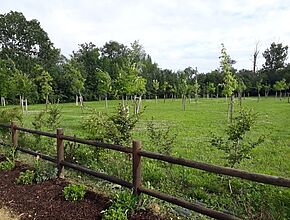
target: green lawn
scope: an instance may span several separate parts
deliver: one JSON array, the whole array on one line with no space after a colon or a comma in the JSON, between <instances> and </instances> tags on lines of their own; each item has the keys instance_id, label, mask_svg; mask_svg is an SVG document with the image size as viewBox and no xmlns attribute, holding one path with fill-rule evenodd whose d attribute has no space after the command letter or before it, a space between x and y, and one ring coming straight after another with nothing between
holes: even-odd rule
<instances>
[{"instance_id":1,"label":"green lawn","mask_svg":"<svg viewBox=\"0 0 290 220\"><path fill-rule=\"evenodd\" d=\"M134 132L134 138L142 141L143 149L150 149L146 132L146 124L152 119L163 124L170 125L172 131L176 136L176 145L174 149L174 155L200 161L223 165L222 156L222 152L212 148L209 144L209 140L213 133L218 134L222 134L227 124L227 102L223 99L200 99L196 104L193 100L191 103L187 102L186 111L182 111L181 104L181 100L173 100L169 99L165 101L161 99L156 104L154 100L143 100L143 104L146 108L143 115ZM252 109L259 114L256 126L253 128L250 136L257 137L261 135L265 135L265 141L253 151L252 159L240 165L242 169L279 176L290 177L290 105L286 100L280 101L273 98L262 99L259 103L256 98L246 98L242 104L244 108ZM120 101L109 101L109 107L106 111L104 101L96 102L85 102L85 108L83 111L73 103L61 104L62 114L61 126L63 127L66 135L76 135L80 137L85 136L81 128L82 119L91 113L91 109L112 113ZM31 121L36 113L45 109L45 105L30 105L28 113L25 114L25 127L32 127ZM238 111L239 107L236 101L235 110Z\"/></svg>"}]
</instances>

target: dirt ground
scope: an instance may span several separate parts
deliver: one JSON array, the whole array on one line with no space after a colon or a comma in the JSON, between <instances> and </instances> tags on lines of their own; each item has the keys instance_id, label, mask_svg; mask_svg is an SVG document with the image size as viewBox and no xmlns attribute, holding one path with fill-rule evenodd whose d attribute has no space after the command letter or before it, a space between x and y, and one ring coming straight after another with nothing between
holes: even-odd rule
<instances>
[{"instance_id":1,"label":"dirt ground","mask_svg":"<svg viewBox=\"0 0 290 220\"><path fill-rule=\"evenodd\" d=\"M74 202L67 201L64 199L62 191L64 187L69 184L66 180L60 179L55 179L43 182L39 184L25 185L18 185L15 183L17 178L21 172L26 170L28 166L19 162L18 161L16 167L11 171L0 171L0 220L20 220L24 219L47 220L63 220L67 219L74 220L83 220L102 219L102 211L106 209L110 206L110 202L109 198L91 191L87 191L84 199L80 201ZM133 216L130 216L129 219L150 219L154 220L165 219L155 215L149 211L145 212L137 213Z\"/></svg>"}]
</instances>

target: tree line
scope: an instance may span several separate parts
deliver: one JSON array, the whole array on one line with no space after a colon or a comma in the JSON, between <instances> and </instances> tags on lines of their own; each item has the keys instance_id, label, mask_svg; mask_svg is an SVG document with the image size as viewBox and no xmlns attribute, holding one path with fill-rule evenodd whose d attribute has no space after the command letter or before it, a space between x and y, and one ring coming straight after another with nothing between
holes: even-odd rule
<instances>
[{"instance_id":1,"label":"tree line","mask_svg":"<svg viewBox=\"0 0 290 220\"><path fill-rule=\"evenodd\" d=\"M116 41L109 41L99 48L91 42L80 44L78 49L68 57L62 55L60 49L56 48L49 38L37 19L27 20L21 12L11 11L5 14L0 14L0 93L2 106L5 102L16 103L29 99L29 103L69 102L74 100L82 105L83 100L113 99L118 98L123 100L130 96L144 96L148 98L170 98L180 97L184 100L192 97L196 100L199 96L206 97L218 97L227 95L228 85L225 80L229 71L236 82L233 92L239 96L246 95L255 95L260 97L261 92L266 96L280 92L280 96L289 89L290 75L290 64L286 62L288 51L288 46L273 42L262 54L265 60L262 68L257 71L256 60L259 53L257 46L253 54L253 70L244 69L238 70L233 67L236 61L228 56L227 61L229 65L225 70L224 61L221 55L221 67L206 73L200 73L197 68L191 67L176 71L160 68L145 51L139 41L135 41L129 45L125 45ZM224 49L222 45L222 55Z\"/></svg>"}]
</instances>

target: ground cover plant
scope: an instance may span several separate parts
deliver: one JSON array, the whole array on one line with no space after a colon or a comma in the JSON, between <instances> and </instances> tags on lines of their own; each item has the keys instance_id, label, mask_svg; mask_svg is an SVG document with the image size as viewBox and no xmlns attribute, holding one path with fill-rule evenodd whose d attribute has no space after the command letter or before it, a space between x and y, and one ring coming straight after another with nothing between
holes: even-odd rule
<instances>
[{"instance_id":1,"label":"ground cover plant","mask_svg":"<svg viewBox=\"0 0 290 220\"><path fill-rule=\"evenodd\" d=\"M165 163L142 158L142 167L143 185L152 188L193 201L198 201L209 207L228 212L244 218L260 218L265 215L270 219L287 219L290 215L289 190L232 178L230 191L228 184L228 178L191 169L177 166L170 166ZM159 146L154 146L148 134L148 123L158 124L164 127L164 132L168 132L166 127L170 126L170 130L174 135L174 144L170 151L171 155L223 166L226 162L225 157L221 150L211 147L211 133L222 136L227 124L227 101L223 98L217 99L199 99L197 103L193 102L187 104L186 111L182 111L180 100L171 99L164 102L155 102L155 100L143 100L143 105L146 109L133 131L133 138L142 141L142 149L159 152ZM239 169L286 177L290 177L290 154L289 143L290 135L288 131L290 127L289 110L289 105L285 100L281 102L272 98L261 98L259 102L254 98L249 97L242 101L242 106L259 114L256 123L246 137L255 138L262 135L266 137L262 143L251 151L251 159L245 158L235 165ZM91 114L92 110L102 112L112 115L120 102L116 100L108 102L108 108L104 107L104 102L86 102L86 106L82 110L76 107L74 103L61 104L62 119L60 125L67 135L75 135L79 137L88 137L81 126L83 119ZM85 165L89 163L91 168L131 181L131 161L118 152L105 151L101 153L99 163L90 163L88 155L81 163ZM36 114L45 109L45 105L33 105L28 112L24 114L24 127L32 127L32 121ZM234 117L239 116L236 110ZM89 152L78 152L82 155ZM188 215L196 215L189 211ZM167 140L159 140L162 142Z\"/></svg>"}]
</instances>

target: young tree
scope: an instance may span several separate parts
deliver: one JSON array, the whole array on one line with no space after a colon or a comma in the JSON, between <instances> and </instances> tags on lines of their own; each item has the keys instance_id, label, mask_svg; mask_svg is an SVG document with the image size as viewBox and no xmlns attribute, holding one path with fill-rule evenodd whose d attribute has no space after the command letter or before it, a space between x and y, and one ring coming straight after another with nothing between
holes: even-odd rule
<instances>
[{"instance_id":1,"label":"young tree","mask_svg":"<svg viewBox=\"0 0 290 220\"><path fill-rule=\"evenodd\" d=\"M108 105L107 100L107 96L111 89L111 78L107 72L100 70L102 69L97 69L96 71L96 75L98 80L97 89L98 94L106 96L105 97L105 106L107 110Z\"/></svg>"},{"instance_id":2,"label":"young tree","mask_svg":"<svg viewBox=\"0 0 290 220\"><path fill-rule=\"evenodd\" d=\"M195 97L195 101L197 104L198 98L198 94L200 90L200 85L199 85L197 80L197 76L195 76L195 81L193 85L193 89Z\"/></svg>"},{"instance_id":3,"label":"young tree","mask_svg":"<svg viewBox=\"0 0 290 220\"><path fill-rule=\"evenodd\" d=\"M279 91L280 95L280 100L282 100L282 91L287 89L287 84L285 79L283 79L281 80L276 82L273 86L273 87L276 92L275 98L276 96L277 98L277 91Z\"/></svg>"},{"instance_id":4,"label":"young tree","mask_svg":"<svg viewBox=\"0 0 290 220\"><path fill-rule=\"evenodd\" d=\"M222 43L221 58L220 56L221 62L220 60L222 71L224 75L223 79L224 83L224 88L223 92L225 95L230 97L228 115L230 123L231 122L232 122L234 107L234 92L237 87L237 81L232 73L231 59L230 58L226 51L226 49Z\"/></svg>"},{"instance_id":5,"label":"young tree","mask_svg":"<svg viewBox=\"0 0 290 220\"><path fill-rule=\"evenodd\" d=\"M237 90L238 92L239 104L241 108L242 105L242 95L246 88L246 86L243 81L244 80L239 79L241 80L238 80Z\"/></svg>"},{"instance_id":6,"label":"young tree","mask_svg":"<svg viewBox=\"0 0 290 220\"><path fill-rule=\"evenodd\" d=\"M212 97L215 92L215 88L216 90L214 83L210 82L209 82L207 86L207 90L211 98L212 98Z\"/></svg>"},{"instance_id":7,"label":"young tree","mask_svg":"<svg viewBox=\"0 0 290 220\"><path fill-rule=\"evenodd\" d=\"M165 104L167 90L169 85L167 81L164 81L164 82L162 86L164 101Z\"/></svg>"},{"instance_id":8,"label":"young tree","mask_svg":"<svg viewBox=\"0 0 290 220\"><path fill-rule=\"evenodd\" d=\"M157 103L157 97L159 96L157 96L159 88L159 81L156 79L154 79L152 84L153 86L153 87L155 94L155 103Z\"/></svg>"},{"instance_id":9,"label":"young tree","mask_svg":"<svg viewBox=\"0 0 290 220\"><path fill-rule=\"evenodd\" d=\"M69 89L72 93L76 95L76 105L78 105L78 98L80 101L80 106L83 107L83 102L82 93L81 93L84 89L84 84L85 80L81 74L79 70L70 63L68 63L64 65L64 77L65 81L69 83ZM79 94L79 98L78 96Z\"/></svg>"},{"instance_id":10,"label":"young tree","mask_svg":"<svg viewBox=\"0 0 290 220\"><path fill-rule=\"evenodd\" d=\"M48 108L49 99L49 95L53 92L52 85L52 80L53 80L49 73L43 69L40 65L36 65L34 69L34 70L37 74L36 73L35 83L38 88L38 91L41 96L45 99L46 107L46 112Z\"/></svg>"},{"instance_id":11,"label":"young tree","mask_svg":"<svg viewBox=\"0 0 290 220\"><path fill-rule=\"evenodd\" d=\"M262 83L263 82L259 81L256 83L256 87L258 95L258 103L260 100L260 92L262 88Z\"/></svg>"},{"instance_id":12,"label":"young tree","mask_svg":"<svg viewBox=\"0 0 290 220\"><path fill-rule=\"evenodd\" d=\"M265 97L268 97L269 92L271 89L271 85L267 84L265 84L262 86L264 90L264 93Z\"/></svg>"},{"instance_id":13,"label":"young tree","mask_svg":"<svg viewBox=\"0 0 290 220\"><path fill-rule=\"evenodd\" d=\"M188 90L188 87L187 80L183 78L184 79L181 79L179 84L180 86L180 90L182 97L182 110L185 111L186 99L186 94Z\"/></svg>"}]
</instances>

